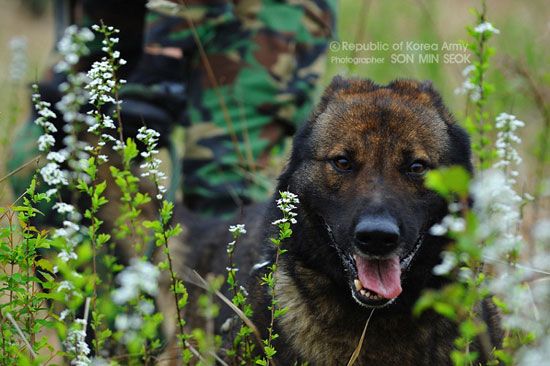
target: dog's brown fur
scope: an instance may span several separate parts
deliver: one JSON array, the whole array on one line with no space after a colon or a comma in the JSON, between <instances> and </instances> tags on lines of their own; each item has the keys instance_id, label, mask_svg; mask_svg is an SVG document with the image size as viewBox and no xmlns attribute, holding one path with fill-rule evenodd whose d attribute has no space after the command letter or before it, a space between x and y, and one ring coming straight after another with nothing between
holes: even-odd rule
<instances>
[{"instance_id":1,"label":"dog's brown fur","mask_svg":"<svg viewBox=\"0 0 550 366\"><path fill-rule=\"evenodd\" d=\"M276 342L278 365L291 365L297 362L306 362L310 365L345 365L356 347L365 323L373 310L362 349L356 365L448 365L457 329L451 321L429 310L419 317L412 316L411 307L424 289L441 287L447 281L431 273L448 239L428 235L428 229L446 214L446 202L424 187L421 177L407 171L412 161L421 161L431 168L457 164L471 171L469 138L457 125L430 83L407 80L399 80L382 87L367 80L335 78L325 92L319 105L295 139L293 153L279 181L278 189L297 193L301 201L293 236L285 242L286 252L280 259L276 291L278 303L289 311L275 323L276 330L280 335ZM400 243L395 251L401 259L412 253L413 261L404 267L402 277L403 293L392 303L375 309L351 297L349 282L353 280L352 254L356 252L352 231L363 215L382 212L396 219L401 229ZM271 319L267 308L271 299L259 280L266 266L248 276L255 262L274 261L274 251L268 239L277 233L271 222L280 217L273 200L270 204L252 207L245 216L233 221L246 223L249 232L237 249L241 283L248 280L251 301L254 306L254 321L260 330L266 330ZM230 239L226 231L228 222L199 220L182 211L179 218L189 230L185 236L170 243L180 269L195 268L200 273L225 273L226 262L225 245ZM480 317L491 326L490 341L497 345L500 339L495 308L486 301L480 308ZM334 158L345 155L353 162L353 170L342 172L334 167ZM488 342L474 342L472 349L477 348L485 358L488 353ZM193 325L196 318L192 306L186 311Z\"/></svg>"}]
</instances>

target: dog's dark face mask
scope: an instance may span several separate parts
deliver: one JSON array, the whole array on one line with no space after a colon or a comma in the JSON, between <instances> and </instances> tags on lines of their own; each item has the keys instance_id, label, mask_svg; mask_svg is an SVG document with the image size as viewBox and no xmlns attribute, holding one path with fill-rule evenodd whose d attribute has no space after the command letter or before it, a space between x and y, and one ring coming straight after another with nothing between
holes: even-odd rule
<instances>
[{"instance_id":1,"label":"dog's dark face mask","mask_svg":"<svg viewBox=\"0 0 550 366\"><path fill-rule=\"evenodd\" d=\"M367 307L385 306L394 302L406 289L406 277L426 241L427 231L446 214L446 202L433 192L424 187L424 176L430 170L445 165L459 164L471 171L468 137L454 122L430 84L411 81L398 81L382 88L369 81L336 79L330 85L312 118L296 137L292 157L286 172L281 179L281 187L285 185L300 197L302 213L316 227L324 231L315 247L301 252L302 257L309 251L326 254L317 255L315 266L334 280L347 288L356 302Z\"/></svg>"}]
</instances>

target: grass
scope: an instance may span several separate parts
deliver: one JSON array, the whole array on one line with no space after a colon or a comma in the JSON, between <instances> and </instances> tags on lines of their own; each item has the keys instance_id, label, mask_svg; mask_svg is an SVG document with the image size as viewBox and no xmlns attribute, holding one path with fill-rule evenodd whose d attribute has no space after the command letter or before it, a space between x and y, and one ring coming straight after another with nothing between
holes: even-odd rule
<instances>
[{"instance_id":1,"label":"grass","mask_svg":"<svg viewBox=\"0 0 550 366\"><path fill-rule=\"evenodd\" d=\"M548 255L548 232L532 230L544 224L548 216L550 182L548 176L550 113L548 102L550 86L548 38L550 34L546 29L545 2L488 1L486 11L470 12L467 7L480 7L475 1L464 4L426 0L392 2L343 0L340 4L337 41L358 44L373 42L390 45L408 42L436 45L466 41L472 45L469 53L454 51L478 63L469 81L482 92L479 99L456 95L454 90L462 85L464 64L419 62L419 54L443 54L439 51L399 51L413 56L415 61L399 65L391 62L393 51L355 51L335 50L329 51L325 83L335 74L359 75L383 84L400 77L432 80L460 122L468 128L473 138L478 175L472 182L463 172L453 169L431 172L427 180L429 187L450 199L452 210L440 229L455 239L457 244L447 250L444 263L436 269L442 274L458 280L441 291L424 295L414 310L418 313L430 308L458 322L461 330L451 357L455 365L475 365L475 355L468 349L474 337L485 337L485 329L474 311L476 304L493 291L493 301L505 313L506 337L503 350L482 349L494 364L514 364L543 357L549 323L537 315L547 309L546 294L539 285L549 278L542 258ZM71 218L79 227L66 226L55 234L32 226L42 201L63 199L55 192L51 197L35 189L36 180L23 197L12 197L5 178L0 180L0 257L2 281L0 363L61 364L64 358L87 364L90 347L98 354L109 351L105 358L114 363L152 364L163 346L156 337L163 316L149 307L157 293L149 281L158 277L157 271L168 273L173 304L180 314L189 301L186 286L174 271L168 240L182 230L170 223L174 205L165 199L164 176L157 168L155 133L145 129L140 132L148 155L143 170L152 182L152 193L141 192L132 164L139 152L134 141L104 137L110 126L95 103L95 139L72 190L91 201L90 208L81 214L88 222ZM262 280L272 299L270 304L271 322L267 339L259 340L258 331L249 319L251 310L235 276L230 249L228 279L233 298L227 300L219 291L223 279L196 279L207 291L200 301L200 311L210 326L219 311L213 299L220 296L244 320L233 344L233 363L273 365L276 358L274 323L286 310L278 307L275 290L277 261ZM3 26L0 41L6 42L18 33L27 34L29 55L26 76L22 81L0 80L0 127L6 132L0 143L0 153L6 155L15 129L27 116L25 82L38 79L50 48L37 46L51 42L44 29L51 25L51 14L34 23L13 1L0 16ZM116 259L110 235L100 231L104 224L98 211L107 204L106 186L110 179L127 192L115 222L117 235L141 242L133 264L125 268ZM204 365L219 360L221 342L209 326L187 333L185 319L177 317L178 351L183 360L198 360ZM468 207L469 188L498 190L507 200L487 203L483 206ZM116 143L123 165L109 170L110 178L101 175L101 169L110 165L99 143ZM278 221L279 237L272 240L277 249L277 258L285 253L279 244L291 235L292 214L282 209L284 221ZM332 57L369 57L385 57L385 62L359 65L331 63ZM126 301L115 301L111 290L116 287L121 295L124 278L133 278L140 290L126 295ZM152 239L166 257L155 266L148 265L146 246ZM465 31L465 27L481 24L487 18L501 33L491 35ZM142 220L139 214L150 201L158 207L158 219ZM44 258L41 254L46 249L75 255L75 259ZM0 54L0 74L9 75L10 55L5 52ZM518 165L510 156L510 149L517 149L524 160ZM512 113L527 124L522 128L515 118L504 119L500 112ZM352 365L361 350L361 341L347 364ZM94 340L87 340L86 324L94 328ZM497 140L506 145L507 153L501 153L494 145ZM117 67L111 51L107 67ZM3 161L0 177L15 173L6 172ZM510 274L503 291L501 277ZM368 337L368 321L360 340ZM522 137L521 145L514 142L515 133ZM77 215L68 208L62 215ZM513 225L503 226L510 215ZM35 169L32 162L22 169ZM490 169L498 161L507 163ZM494 124L498 115L503 124ZM456 209L453 200L463 203ZM116 88L108 97L116 98ZM59 337L64 347L54 343ZM475 202L484 202L482 194Z\"/></svg>"}]
</instances>

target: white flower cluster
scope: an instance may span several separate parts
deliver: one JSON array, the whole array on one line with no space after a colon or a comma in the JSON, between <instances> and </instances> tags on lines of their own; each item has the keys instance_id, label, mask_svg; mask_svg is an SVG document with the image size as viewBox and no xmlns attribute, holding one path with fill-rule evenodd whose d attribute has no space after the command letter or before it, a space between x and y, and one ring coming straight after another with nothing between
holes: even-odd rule
<instances>
[{"instance_id":1,"label":"white flower cluster","mask_svg":"<svg viewBox=\"0 0 550 366\"><path fill-rule=\"evenodd\" d=\"M68 185L68 178L66 172L60 169L60 165L54 162L50 162L40 169L40 173L44 181L49 185L57 186L58 185Z\"/></svg>"},{"instance_id":2,"label":"white flower cluster","mask_svg":"<svg viewBox=\"0 0 550 366\"><path fill-rule=\"evenodd\" d=\"M130 263L132 263L116 276L117 281L121 286L113 291L111 294L112 299L116 304L123 305L136 298L142 293L154 296L158 293L158 280L160 273L158 268L149 262L133 258Z\"/></svg>"},{"instance_id":3,"label":"white flower cluster","mask_svg":"<svg viewBox=\"0 0 550 366\"><path fill-rule=\"evenodd\" d=\"M36 124L44 129L44 133L38 138L38 146L39 150L44 152L49 150L56 143L53 133L57 132L57 127L49 120L58 116L50 109L51 104L41 100L41 96L36 91L32 96L32 100L37 112L38 116L34 122ZM61 151L59 152L49 152L47 156L48 163L40 169L40 173L45 183L51 186L65 185L69 184L67 172L61 169L60 163L64 162L67 158L67 154ZM32 87L37 91L37 86L35 85Z\"/></svg>"},{"instance_id":4,"label":"white flower cluster","mask_svg":"<svg viewBox=\"0 0 550 366\"><path fill-rule=\"evenodd\" d=\"M41 96L36 91L32 96L32 101L35 107L36 111L38 115L34 122L36 125L40 126L44 129L44 133L39 137L38 141L39 151L46 151L55 144L55 139L52 134L58 131L52 122L49 120L57 117L55 113L50 109L51 105L49 102L43 101L41 100ZM33 85L33 89L37 90L39 88L35 85Z\"/></svg>"},{"instance_id":5,"label":"white flower cluster","mask_svg":"<svg viewBox=\"0 0 550 366\"><path fill-rule=\"evenodd\" d=\"M80 72L67 75L67 81L60 84L59 90L63 95L60 101L56 103L56 107L63 115L63 120L67 123L64 127L64 130L67 134L73 132L74 125L77 123L90 123L91 117L83 113L80 113L81 107L87 103L89 94L83 87L90 82L85 73Z\"/></svg>"},{"instance_id":6,"label":"white flower cluster","mask_svg":"<svg viewBox=\"0 0 550 366\"><path fill-rule=\"evenodd\" d=\"M19 82L23 81L26 75L27 69L27 38L23 36L17 36L10 39L9 46L12 56L10 68L10 80L14 82Z\"/></svg>"},{"instance_id":7,"label":"white flower cluster","mask_svg":"<svg viewBox=\"0 0 550 366\"><path fill-rule=\"evenodd\" d=\"M490 22L484 22L478 25L474 28L474 32L477 33L482 34L488 32L486 33L498 34L501 32L493 26Z\"/></svg>"},{"instance_id":8,"label":"white flower cluster","mask_svg":"<svg viewBox=\"0 0 550 366\"><path fill-rule=\"evenodd\" d=\"M91 364L91 360L89 359L88 355L90 351L89 347L86 342L86 333L85 329L80 329L75 327L69 331L65 340L63 343L65 347L66 352L74 354L76 356L71 360L70 364L74 366L87 366ZM85 328L87 322L80 320L82 319L78 319L74 322L77 324L82 324L81 327Z\"/></svg>"},{"instance_id":9,"label":"white flower cluster","mask_svg":"<svg viewBox=\"0 0 550 366\"><path fill-rule=\"evenodd\" d=\"M473 208L477 215L479 222L477 233L478 239L481 242L489 240L491 244L486 246L484 254L494 258L506 253L515 248L521 243L522 237L516 234L520 219L520 204L523 202L521 198L510 185L508 180L502 171L494 169L490 169L480 173L471 185L471 192L474 199L474 206Z\"/></svg>"},{"instance_id":10,"label":"white flower cluster","mask_svg":"<svg viewBox=\"0 0 550 366\"><path fill-rule=\"evenodd\" d=\"M453 202L448 205L449 213L440 222L435 224L429 229L429 233L434 236L442 236L450 232L457 233L464 232L466 225L464 218L460 216L460 211L462 207L459 203ZM460 262L456 253L449 251L443 251L441 255L442 257L442 262L433 268L433 273L437 275L445 275L450 273L456 266Z\"/></svg>"},{"instance_id":11,"label":"white flower cluster","mask_svg":"<svg viewBox=\"0 0 550 366\"><path fill-rule=\"evenodd\" d=\"M495 146L500 160L494 164L493 169L481 173L471 187L474 200L474 208L480 221L478 232L479 239L483 241L491 239L490 244L485 247L485 255L493 258L497 258L519 247L523 239L518 233L520 222L520 206L523 200L514 189L515 179L519 173L514 169L522 160L513 145L521 143L521 139L516 134L517 129L524 126L524 122L518 120L515 116L502 112L496 119L496 126L498 130Z\"/></svg>"},{"instance_id":12,"label":"white flower cluster","mask_svg":"<svg viewBox=\"0 0 550 366\"><path fill-rule=\"evenodd\" d=\"M126 314L128 313L122 313L117 315L115 319L115 328L119 331L123 332L122 341L125 344L127 344L134 340L139 333L142 327L143 323L143 317L149 315L153 314L155 308L151 300L141 300L137 306L137 312Z\"/></svg>"},{"instance_id":13,"label":"white flower cluster","mask_svg":"<svg viewBox=\"0 0 550 366\"><path fill-rule=\"evenodd\" d=\"M126 64L126 60L120 58L120 52L113 49L114 45L119 42L119 37L111 37L112 34L116 34L120 32L119 30L111 26L105 26L93 25L92 28L94 31L102 33L106 37L102 41L103 46L101 50L107 53L111 53L111 57L116 60L117 58L119 64L122 65Z\"/></svg>"},{"instance_id":14,"label":"white flower cluster","mask_svg":"<svg viewBox=\"0 0 550 366\"><path fill-rule=\"evenodd\" d=\"M236 236L235 235L239 236L243 234L246 234L247 232L244 224L238 224L234 225L232 225L229 227L229 231L232 235Z\"/></svg>"},{"instance_id":15,"label":"white flower cluster","mask_svg":"<svg viewBox=\"0 0 550 366\"><path fill-rule=\"evenodd\" d=\"M91 365L91 361L89 357L90 349L86 341L86 337L87 319L89 315L90 299L87 297L85 307L83 319L76 319L74 323L69 330L63 343L65 350L72 358L70 364L74 366L87 366ZM68 311L64 310L61 315L62 320L68 315Z\"/></svg>"},{"instance_id":16,"label":"white flower cluster","mask_svg":"<svg viewBox=\"0 0 550 366\"><path fill-rule=\"evenodd\" d=\"M469 65L463 69L462 74L465 79L461 86L457 87L453 92L457 95L468 95L471 101L474 102L478 101L481 97L481 90L479 85L474 84L471 80L471 74L475 69L475 65Z\"/></svg>"},{"instance_id":17,"label":"white flower cluster","mask_svg":"<svg viewBox=\"0 0 550 366\"><path fill-rule=\"evenodd\" d=\"M75 250L77 246L82 240L82 236L80 232L80 226L73 221L77 222L81 219L81 215L75 211L73 206L62 202L57 202L52 208L61 214L67 214L68 217L74 221L64 220L63 223L63 228L59 228L55 230L53 237L60 237L65 239L64 244L64 248L58 253L58 257L64 262L68 262L69 260L78 258Z\"/></svg>"},{"instance_id":18,"label":"white flower cluster","mask_svg":"<svg viewBox=\"0 0 550 366\"><path fill-rule=\"evenodd\" d=\"M87 131L92 133L98 131L100 131L104 129L111 129L115 131L116 127L111 117L107 115L101 115L101 117L97 119L96 123L92 124L88 129Z\"/></svg>"},{"instance_id":19,"label":"white flower cluster","mask_svg":"<svg viewBox=\"0 0 550 366\"><path fill-rule=\"evenodd\" d=\"M232 236L234 240L228 243L226 249L228 255L234 254L233 253L235 248L236 242L237 239L242 235L247 233L246 229L244 224L238 224L234 225L230 225L229 229L228 229ZM238 269L227 268L228 271L233 270L237 271Z\"/></svg>"},{"instance_id":20,"label":"white flower cluster","mask_svg":"<svg viewBox=\"0 0 550 366\"><path fill-rule=\"evenodd\" d=\"M87 77L91 80L85 88L90 92L90 103L100 105L108 103L117 103L112 94L113 90L116 84L114 77L114 71L112 66L106 58L103 58L102 60L94 62L90 70L87 72Z\"/></svg>"},{"instance_id":21,"label":"white flower cluster","mask_svg":"<svg viewBox=\"0 0 550 366\"><path fill-rule=\"evenodd\" d=\"M70 169L68 173L72 179L82 178L80 161L89 159L89 155L85 150L88 144L83 141L79 141L76 137L81 130L84 124L92 125L96 123L93 116L81 112L83 106L89 102L89 94L85 87L90 81L86 74L82 72L76 72L72 69L79 61L81 57L90 53L87 44L95 38L93 32L86 28L79 28L73 25L67 28L64 35L57 46L62 58L55 67L56 71L66 73L67 77L67 81L59 84L59 90L62 94L61 100L56 103L56 107L63 117L64 123L63 130L66 135L63 140L64 146L63 152L68 156L75 157L67 161Z\"/></svg>"},{"instance_id":22,"label":"white flower cluster","mask_svg":"<svg viewBox=\"0 0 550 366\"><path fill-rule=\"evenodd\" d=\"M292 224L296 224L297 222L295 218L298 214L292 211L297 208L296 206L299 202L298 196L288 191L279 192L281 198L276 201L278 209L283 213L283 218L274 221L272 224L277 226L283 223L289 222Z\"/></svg>"},{"instance_id":23,"label":"white flower cluster","mask_svg":"<svg viewBox=\"0 0 550 366\"><path fill-rule=\"evenodd\" d=\"M513 115L502 113L496 117L496 128L498 129L497 138L495 145L497 154L500 159L493 167L501 169L505 172L510 184L515 184L515 178L520 174L512 167L515 165L519 165L522 160L514 146L514 144L521 144L521 139L516 134L517 129L525 126L524 122L520 121Z\"/></svg>"},{"instance_id":24,"label":"white flower cluster","mask_svg":"<svg viewBox=\"0 0 550 366\"><path fill-rule=\"evenodd\" d=\"M460 232L464 231L466 224L464 219L458 215L461 208L461 204L454 202L448 205L449 214L444 217L440 223L437 223L432 226L429 231L431 235L438 236L446 235L449 231L454 232Z\"/></svg>"},{"instance_id":25,"label":"white flower cluster","mask_svg":"<svg viewBox=\"0 0 550 366\"><path fill-rule=\"evenodd\" d=\"M160 170L161 160L155 157L159 152L157 149L158 139L161 135L156 131L147 127L142 127L138 130L137 139L145 144L146 148L146 151L140 153L144 159L144 163L140 165L140 168L144 170L141 174L142 177L148 177L157 185L159 192L156 197L159 200L163 198L163 195L167 190L165 186L160 184L160 182L166 179L166 174Z\"/></svg>"},{"instance_id":26,"label":"white flower cluster","mask_svg":"<svg viewBox=\"0 0 550 366\"><path fill-rule=\"evenodd\" d=\"M102 50L108 54L108 57L104 57L100 60L93 63L87 75L90 81L86 88L90 93L90 103L97 106L101 106L107 103L118 104L114 97L117 86L116 73L118 66L126 63L126 61L120 58L120 52L113 49L115 45L120 40L114 37L110 37L111 34L120 32L119 30L112 27L93 25L92 29L103 34L105 38L101 41L103 45ZM120 85L126 82L124 80L119 80Z\"/></svg>"},{"instance_id":27,"label":"white flower cluster","mask_svg":"<svg viewBox=\"0 0 550 366\"><path fill-rule=\"evenodd\" d=\"M65 29L64 34L57 45L57 49L62 58L62 60L55 65L54 70L57 72L68 72L73 66L77 64L81 56L89 54L89 50L85 43L92 41L95 37L93 33L87 28L79 28L75 25L71 25Z\"/></svg>"},{"instance_id":28,"label":"white flower cluster","mask_svg":"<svg viewBox=\"0 0 550 366\"><path fill-rule=\"evenodd\" d=\"M517 365L522 366L537 366L547 364L550 359L550 337L547 336L542 338L537 346L525 347L522 351L521 349L517 358L518 362Z\"/></svg>"}]
</instances>

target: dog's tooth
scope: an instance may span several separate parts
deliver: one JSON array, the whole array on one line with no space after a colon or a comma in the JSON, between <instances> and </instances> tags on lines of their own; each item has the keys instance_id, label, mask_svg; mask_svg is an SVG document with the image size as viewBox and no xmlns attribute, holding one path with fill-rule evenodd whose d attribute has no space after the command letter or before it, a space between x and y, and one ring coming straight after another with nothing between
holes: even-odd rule
<instances>
[{"instance_id":1,"label":"dog's tooth","mask_svg":"<svg viewBox=\"0 0 550 366\"><path fill-rule=\"evenodd\" d=\"M357 279L355 279L354 282L355 287L357 291L360 291L362 289L362 285L360 281Z\"/></svg>"},{"instance_id":2,"label":"dog's tooth","mask_svg":"<svg viewBox=\"0 0 550 366\"><path fill-rule=\"evenodd\" d=\"M362 294L360 295L367 296L367 293L365 289L361 289L359 292Z\"/></svg>"},{"instance_id":3,"label":"dog's tooth","mask_svg":"<svg viewBox=\"0 0 550 366\"><path fill-rule=\"evenodd\" d=\"M366 291L365 295L370 298L372 298L372 293L370 291Z\"/></svg>"}]
</instances>

